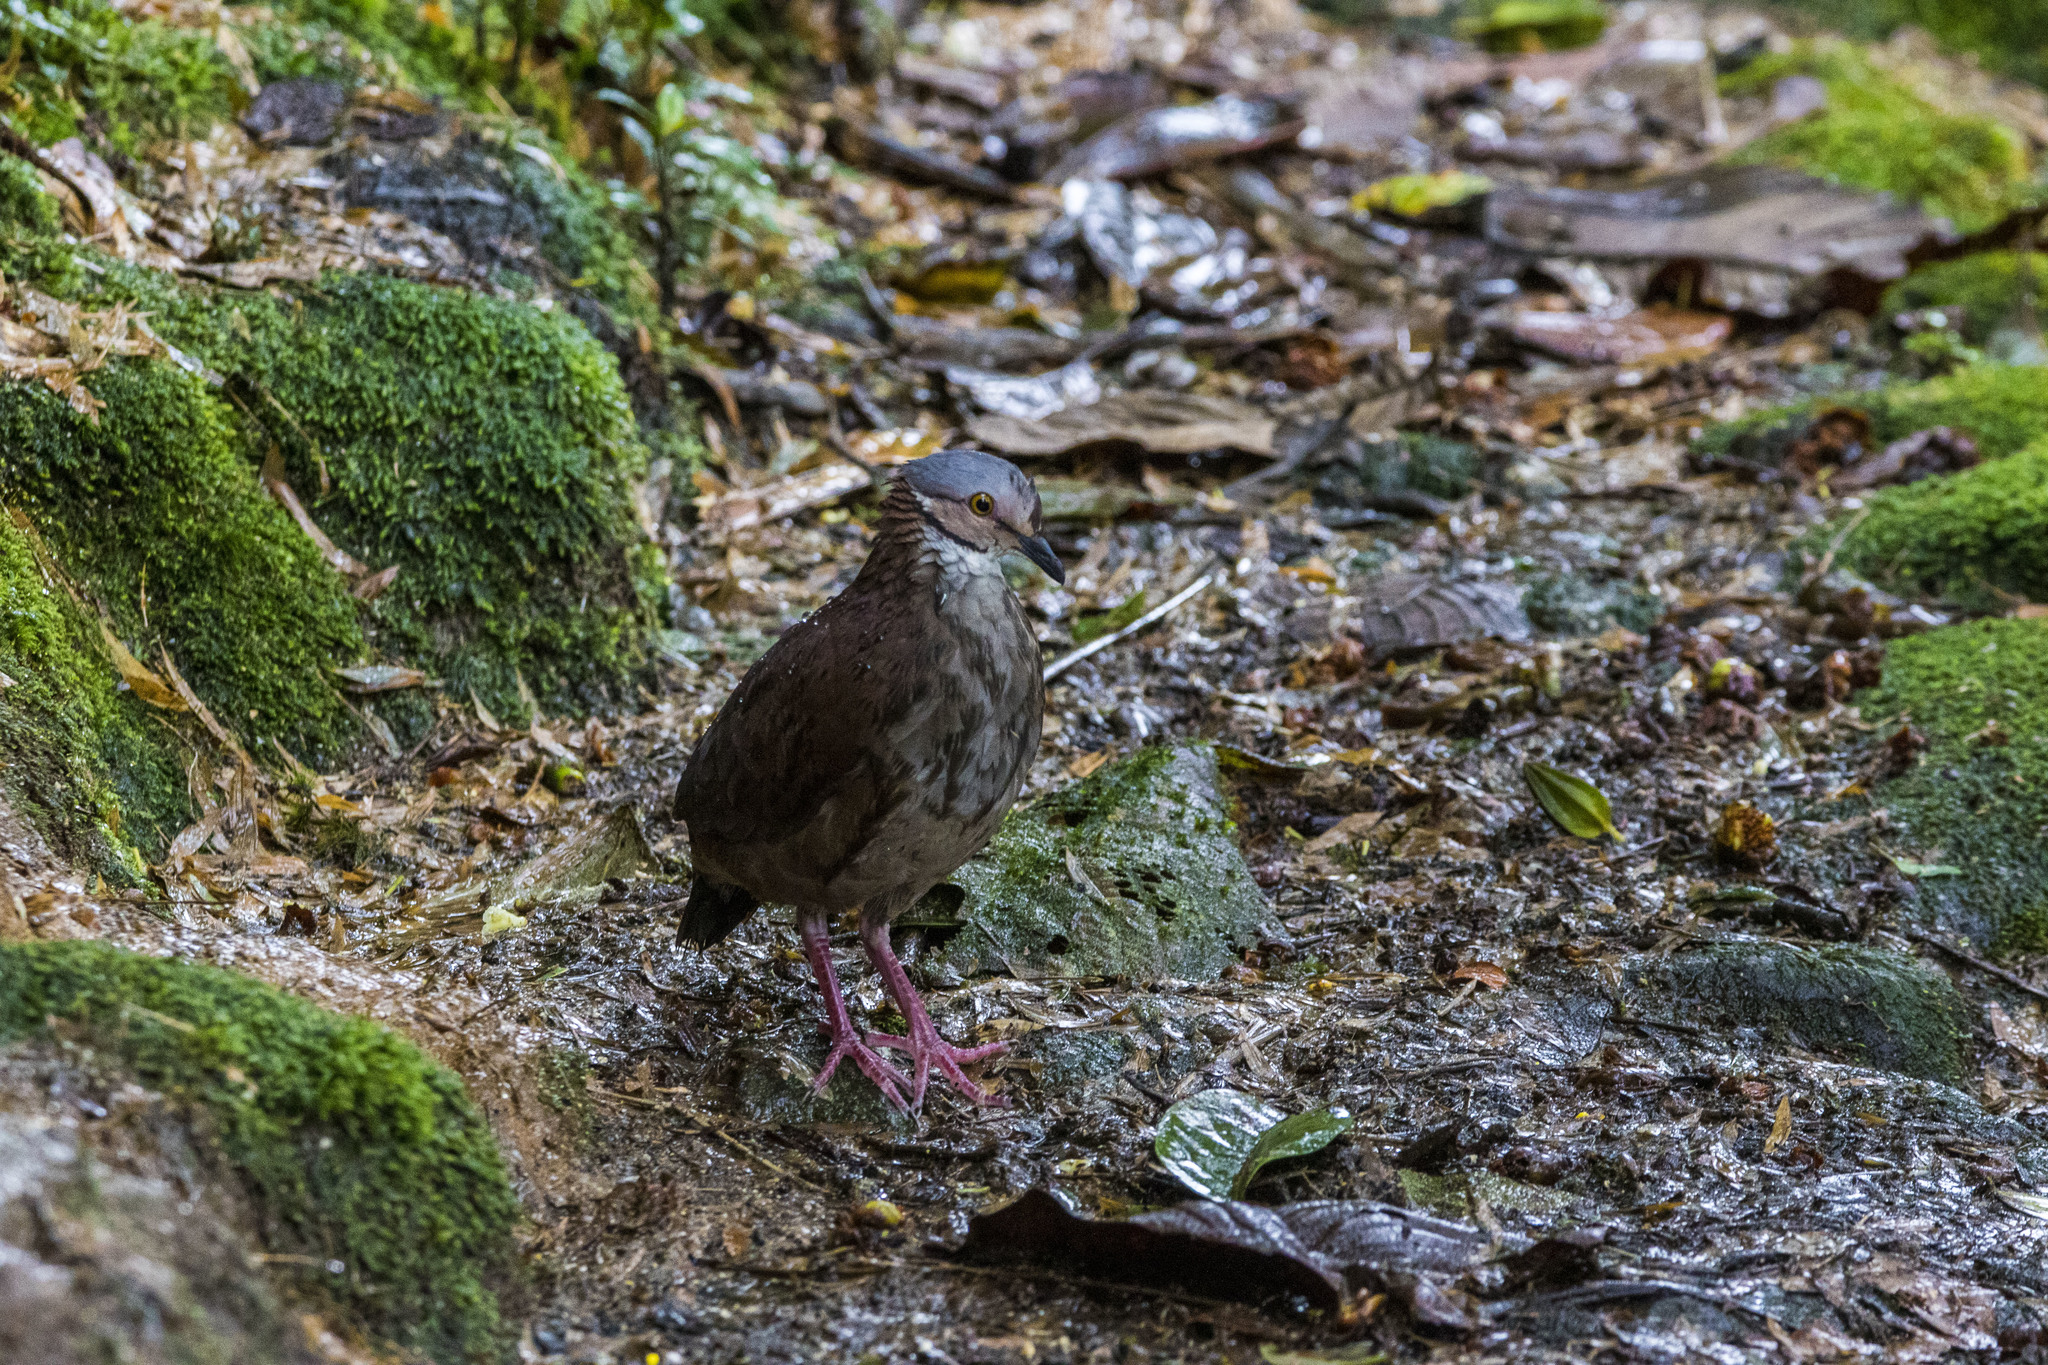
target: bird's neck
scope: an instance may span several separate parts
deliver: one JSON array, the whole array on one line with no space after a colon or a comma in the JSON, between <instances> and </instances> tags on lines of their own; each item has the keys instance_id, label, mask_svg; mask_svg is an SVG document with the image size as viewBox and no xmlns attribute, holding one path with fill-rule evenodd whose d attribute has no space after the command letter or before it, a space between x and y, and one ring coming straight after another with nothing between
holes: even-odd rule
<instances>
[{"instance_id":1,"label":"bird's neck","mask_svg":"<svg viewBox=\"0 0 2048 1365\"><path fill-rule=\"evenodd\" d=\"M1008 591L997 556L966 545L930 522L913 491L899 484L885 501L873 548L861 574L897 588L914 587L934 593L934 606L941 611L977 605Z\"/></svg>"}]
</instances>

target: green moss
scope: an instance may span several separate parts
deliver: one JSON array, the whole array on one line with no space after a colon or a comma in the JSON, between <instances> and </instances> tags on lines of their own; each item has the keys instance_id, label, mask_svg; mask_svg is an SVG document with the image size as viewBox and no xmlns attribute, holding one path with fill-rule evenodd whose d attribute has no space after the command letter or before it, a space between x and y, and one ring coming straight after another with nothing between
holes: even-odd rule
<instances>
[{"instance_id":1,"label":"green moss","mask_svg":"<svg viewBox=\"0 0 2048 1365\"><path fill-rule=\"evenodd\" d=\"M197 29L174 29L154 21L132 21L100 0L39 0L0 9L0 45L6 48L15 127L41 145L84 132L112 153L131 154L150 139L203 135L215 120L228 117L242 96L232 70L209 37Z\"/></svg>"},{"instance_id":2,"label":"green moss","mask_svg":"<svg viewBox=\"0 0 2048 1365\"><path fill-rule=\"evenodd\" d=\"M1971 435L1985 460L2001 459L2048 435L2048 367L1977 365L1940 378L1865 392L1840 393L1764 410L1709 429L1695 445L1696 459L1709 468L1718 455L1732 455L1752 465L1778 466L1789 443L1803 434L1815 413L1832 407L1851 407L1870 415L1873 442L1877 447L1935 426L1947 426Z\"/></svg>"},{"instance_id":3,"label":"green moss","mask_svg":"<svg viewBox=\"0 0 2048 1365\"><path fill-rule=\"evenodd\" d=\"M574 320L524 305L375 276L330 276L305 300L211 296L164 322L165 329L244 388L324 530L359 559L379 569L397 564L400 576L369 612L375 636L385 651L432 663L456 698L473 689L501 714L524 715L518 678L557 708L612 704L611 686L641 663L656 586L631 509L631 486L647 460L612 359ZM318 496L323 465L333 492Z\"/></svg>"},{"instance_id":4,"label":"green moss","mask_svg":"<svg viewBox=\"0 0 2048 1365\"><path fill-rule=\"evenodd\" d=\"M355 733L355 722L327 679L328 668L361 659L365 648L352 602L306 537L261 490L252 467L239 455L231 411L198 380L164 361L114 360L88 377L88 386L107 405L94 424L40 385L0 384L0 490L41 526L65 570L105 607L119 635L138 658L154 661L163 647L221 720L267 751L272 737L303 754L335 757Z\"/></svg>"},{"instance_id":5,"label":"green moss","mask_svg":"<svg viewBox=\"0 0 2048 1365\"><path fill-rule=\"evenodd\" d=\"M1663 616L1664 604L1656 594L1624 582L1598 582L1583 573L1541 574L1529 580L1521 603L1532 624L1544 634L1567 639L1595 635L1614 624L1644 634Z\"/></svg>"},{"instance_id":6,"label":"green moss","mask_svg":"<svg viewBox=\"0 0 2048 1365\"><path fill-rule=\"evenodd\" d=\"M1397 438L1348 447L1345 457L1329 466L1316 485L1317 499L1325 505L1350 506L1370 495L1416 492L1445 499L1463 498L1471 492L1482 467L1477 449L1469 443L1426 434L1402 433Z\"/></svg>"},{"instance_id":7,"label":"green moss","mask_svg":"<svg viewBox=\"0 0 2048 1365\"><path fill-rule=\"evenodd\" d=\"M1945 48L1977 54L1989 70L2039 83L2048 82L2048 11L2035 0L1782 0L1789 7L1804 11L1824 26L1864 40L1888 37L1901 26L1910 25L1931 33Z\"/></svg>"},{"instance_id":8,"label":"green moss","mask_svg":"<svg viewBox=\"0 0 2048 1365\"><path fill-rule=\"evenodd\" d=\"M1722 79L1725 92L1762 93L1787 75L1808 75L1826 83L1830 102L1822 114L1784 126L1747 145L1733 159L1738 162L1783 164L1857 188L1894 193L1969 234L1995 225L2012 212L2040 201L2041 189L2031 178L2027 144L2023 134L1983 116L1944 113L1844 42L1799 43L1791 52L1766 56Z\"/></svg>"},{"instance_id":9,"label":"green moss","mask_svg":"<svg viewBox=\"0 0 2048 1365\"><path fill-rule=\"evenodd\" d=\"M284 24L276 26L293 35L295 51L336 51L335 34L359 44L362 50L398 67L412 87L430 94L463 94L465 66L453 31L420 18L420 6L400 0L293 0L271 7ZM292 75L346 76L343 70L291 70ZM274 61L282 55L275 43L264 47L264 58ZM258 46L251 44L253 59ZM479 97L477 107L487 107ZM255 25L258 31L270 25Z\"/></svg>"},{"instance_id":10,"label":"green moss","mask_svg":"<svg viewBox=\"0 0 2048 1365\"><path fill-rule=\"evenodd\" d=\"M0 155L0 230L20 230L52 236L62 229L58 203L43 190L40 177L32 165L15 157Z\"/></svg>"},{"instance_id":11,"label":"green moss","mask_svg":"<svg viewBox=\"0 0 2048 1365\"><path fill-rule=\"evenodd\" d=\"M1875 801L1887 809L1900 835L1892 841L1907 857L1961 867L1962 876L1922 878L1914 917L1959 929L1975 941L2015 951L2048 948L2048 850L2039 833L2048 822L2048 691L2048 620L1984 620L1895 641L1888 648L1882 685L1855 698L1864 718L1879 722L1904 713L1930 743L1916 767L1876 788ZM1994 720L2010 742L1990 745L1977 739Z\"/></svg>"},{"instance_id":12,"label":"green moss","mask_svg":"<svg viewBox=\"0 0 2048 1365\"><path fill-rule=\"evenodd\" d=\"M28 814L55 851L75 864L95 868L116 881L135 882L143 870L137 848L153 859L191 816L180 744L171 725L118 685L118 677L94 625L39 563L31 537L0 513L0 670L13 684L0 690L0 779L14 808Z\"/></svg>"},{"instance_id":13,"label":"green moss","mask_svg":"<svg viewBox=\"0 0 2048 1365\"><path fill-rule=\"evenodd\" d=\"M640 665L663 578L658 552L646 543L632 515L632 485L647 463L612 357L572 318L513 302L377 276L328 275L302 298L187 286L107 260L98 275L77 271L39 247L17 251L9 271L97 307L120 299L148 312L162 335L225 374L238 405L242 475L254 489L253 469L273 443L283 454L290 482L333 541L373 568L399 567L398 580L364 613L369 638L385 656L409 658L433 670L456 699L475 692L499 715L524 716L520 680L553 709L613 705L618 683ZM319 637L299 628L297 654L316 654ZM331 641L325 663L341 663L346 649ZM118 417L112 397L102 425Z\"/></svg>"},{"instance_id":14,"label":"green moss","mask_svg":"<svg viewBox=\"0 0 2048 1365\"><path fill-rule=\"evenodd\" d=\"M1835 1053L1857 1064L1923 1078L1954 1082L1963 1076L1963 1042L1968 1030L1968 1014L1951 980L1938 970L1912 957L1859 945L1801 946L1763 941L1716 944L1669 956L1643 956L1623 963L1620 975L1630 1010L1644 1018L1760 1029L1774 1043Z\"/></svg>"},{"instance_id":15,"label":"green moss","mask_svg":"<svg viewBox=\"0 0 2048 1365\"><path fill-rule=\"evenodd\" d=\"M2037 318L2041 312L2048 283L2048 254L1993 251L1924 266L1886 290L1880 310L1885 317L1936 308L1948 315L1948 323L1968 342L1982 346L1999 330L2018 320L2023 301L2031 300Z\"/></svg>"},{"instance_id":16,"label":"green moss","mask_svg":"<svg viewBox=\"0 0 2048 1365\"><path fill-rule=\"evenodd\" d=\"M332 1014L230 972L140 956L95 941L0 947L0 1039L33 1036L50 1027L82 1033L97 1049L120 1057L144 1083L192 1106L200 1130L242 1180L261 1212L263 1238L271 1254L308 1257L314 1264L296 1273L274 1262L305 1294L337 1303L378 1333L443 1363L510 1359L511 1330L501 1316L501 1297L516 1280L517 1260L511 1234L518 1215L498 1149L456 1077L379 1023Z\"/></svg>"},{"instance_id":17,"label":"green moss","mask_svg":"<svg viewBox=\"0 0 2048 1365\"><path fill-rule=\"evenodd\" d=\"M1882 489L1867 498L1861 521L1826 525L1800 543L1806 557L1818 556L1841 535L1835 563L1880 585L1906 595L1945 598L1973 609L1994 610L2014 595L2031 600L2048 600L2048 439L2007 459L1900 487Z\"/></svg>"},{"instance_id":18,"label":"green moss","mask_svg":"<svg viewBox=\"0 0 2048 1365\"><path fill-rule=\"evenodd\" d=\"M1009 816L989 846L913 912L933 922L960 924L935 955L935 969L945 976L1004 970L1197 979L1217 975L1264 925L1269 913L1236 845L1213 749L1197 743L1149 745Z\"/></svg>"}]
</instances>

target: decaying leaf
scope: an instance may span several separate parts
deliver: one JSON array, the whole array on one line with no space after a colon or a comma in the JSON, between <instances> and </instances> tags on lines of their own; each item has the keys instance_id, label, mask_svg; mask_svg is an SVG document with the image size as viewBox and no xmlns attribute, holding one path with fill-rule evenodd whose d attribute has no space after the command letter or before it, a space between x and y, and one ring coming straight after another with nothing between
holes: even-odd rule
<instances>
[{"instance_id":1,"label":"decaying leaf","mask_svg":"<svg viewBox=\"0 0 2048 1365\"><path fill-rule=\"evenodd\" d=\"M1752 870L1761 868L1776 856L1777 836L1775 825L1770 816L1749 803L1731 802L1723 808L1714 835L1714 846L1717 856L1727 863Z\"/></svg>"},{"instance_id":2,"label":"decaying leaf","mask_svg":"<svg viewBox=\"0 0 2048 1365\"><path fill-rule=\"evenodd\" d=\"M1277 422L1253 406L1230 398L1150 390L1135 390L1031 418L998 413L976 417L967 430L981 446L1012 456L1044 458L1094 446L1127 445L1156 454L1190 454L1228 448L1259 456L1274 456Z\"/></svg>"},{"instance_id":3,"label":"decaying leaf","mask_svg":"<svg viewBox=\"0 0 2048 1365\"><path fill-rule=\"evenodd\" d=\"M114 633L110 626L103 620L100 625L104 642L123 681L136 696L150 705L169 711L184 711L188 709L187 703L174 689L133 655Z\"/></svg>"},{"instance_id":4,"label":"decaying leaf","mask_svg":"<svg viewBox=\"0 0 2048 1365\"><path fill-rule=\"evenodd\" d=\"M1533 631L1521 604L1522 590L1514 585L1461 579L1447 581L1419 574L1384 574L1367 582L1359 593L1360 611L1355 623L1365 650L1373 654L1428 650L1490 637L1525 641Z\"/></svg>"},{"instance_id":5,"label":"decaying leaf","mask_svg":"<svg viewBox=\"0 0 2048 1365\"><path fill-rule=\"evenodd\" d=\"M1592 839L1605 835L1619 842L1621 836L1614 824L1609 799L1593 784L1549 765L1531 761L1523 765L1523 777L1543 809L1560 828L1574 837Z\"/></svg>"},{"instance_id":6,"label":"decaying leaf","mask_svg":"<svg viewBox=\"0 0 2048 1365\"><path fill-rule=\"evenodd\" d=\"M365 694L399 690L421 686L429 681L427 674L417 669L397 665L371 664L339 668L334 671L347 682L350 692Z\"/></svg>"},{"instance_id":7,"label":"decaying leaf","mask_svg":"<svg viewBox=\"0 0 2048 1365\"><path fill-rule=\"evenodd\" d=\"M1330 1313L1348 1298L1347 1274L1411 1287L1427 1283L1435 1296L1452 1293L1434 1280L1459 1274L1484 1261L1492 1240L1481 1231L1414 1211L1366 1201L1315 1201L1269 1208L1240 1202L1198 1201L1120 1221L1080 1219L1048 1191L1032 1190L1004 1207L974 1218L962 1250L969 1259L986 1262L1037 1261L1123 1283L1172 1286L1210 1297L1254 1304L1293 1297Z\"/></svg>"},{"instance_id":8,"label":"decaying leaf","mask_svg":"<svg viewBox=\"0 0 2048 1365\"><path fill-rule=\"evenodd\" d=\"M1769 166L1715 167L1693 175L1665 178L1635 189L1614 191L1503 184L1488 198L1486 235L1497 244L1542 254L1622 260L1698 260L1710 265L1700 296L1717 305L1782 316L1792 311L1790 287L1843 269L1880 282L1904 276L1909 252L1924 242L1948 240L1953 236L1915 205ZM1782 281L1775 289L1746 272L1767 271Z\"/></svg>"},{"instance_id":9,"label":"decaying leaf","mask_svg":"<svg viewBox=\"0 0 2048 1365\"><path fill-rule=\"evenodd\" d=\"M1779 1149L1789 1137L1792 1124L1790 1094L1780 1099L1771 1129L1764 1144L1763 1151L1767 1155Z\"/></svg>"}]
</instances>

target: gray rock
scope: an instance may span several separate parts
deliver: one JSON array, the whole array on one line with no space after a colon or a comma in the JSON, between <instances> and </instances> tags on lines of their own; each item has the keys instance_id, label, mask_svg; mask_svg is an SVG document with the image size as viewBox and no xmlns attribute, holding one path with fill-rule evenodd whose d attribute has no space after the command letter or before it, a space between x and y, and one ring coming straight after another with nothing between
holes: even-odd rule
<instances>
[{"instance_id":1,"label":"gray rock","mask_svg":"<svg viewBox=\"0 0 2048 1365\"><path fill-rule=\"evenodd\" d=\"M1269 923L1269 909L1238 849L1213 749L1201 744L1151 745L1011 814L989 846L923 902L912 915L926 922L952 920L960 925L924 962L942 980L1006 970L1020 976L1112 975L1142 980L1215 978Z\"/></svg>"},{"instance_id":2,"label":"gray rock","mask_svg":"<svg viewBox=\"0 0 2048 1365\"><path fill-rule=\"evenodd\" d=\"M1832 1054L1859 1065L1953 1083L1963 1076L1968 1016L1950 978L1918 959L1866 946L1836 945L1814 948L1759 940L1719 943L1665 957L1641 956L1628 960L1622 968L1623 992L1630 1012L1642 1019L1694 1026L1761 1029L1771 1042Z\"/></svg>"}]
</instances>

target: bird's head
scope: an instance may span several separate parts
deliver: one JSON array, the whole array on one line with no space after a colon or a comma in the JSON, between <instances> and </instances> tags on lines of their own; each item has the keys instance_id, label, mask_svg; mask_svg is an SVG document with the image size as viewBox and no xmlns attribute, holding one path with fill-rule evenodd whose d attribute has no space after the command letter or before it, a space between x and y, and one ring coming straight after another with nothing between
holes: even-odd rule
<instances>
[{"instance_id":1,"label":"bird's head","mask_svg":"<svg viewBox=\"0 0 2048 1365\"><path fill-rule=\"evenodd\" d=\"M1064 568L1040 532L1042 523L1041 499L1031 480L1011 462L978 451L954 448L905 464L897 471L898 480L911 491L928 526L967 549L993 556L1014 552L1025 556L1057 583L1064 583Z\"/></svg>"}]
</instances>

